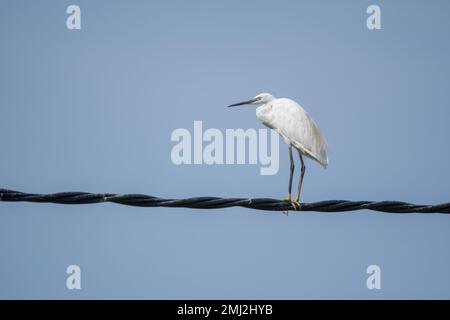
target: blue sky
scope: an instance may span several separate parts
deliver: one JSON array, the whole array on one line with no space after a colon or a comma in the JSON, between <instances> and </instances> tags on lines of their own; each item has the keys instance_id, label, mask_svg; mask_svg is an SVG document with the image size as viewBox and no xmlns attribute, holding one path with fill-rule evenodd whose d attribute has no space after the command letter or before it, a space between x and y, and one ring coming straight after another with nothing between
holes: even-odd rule
<instances>
[{"instance_id":1,"label":"blue sky","mask_svg":"<svg viewBox=\"0 0 450 320\"><path fill-rule=\"evenodd\" d=\"M73 191L140 193L173 198L207 195L229 197L285 197L290 164L286 146L280 141L280 172L274 176L261 176L257 165L177 166L171 162L171 133L178 128L192 129L194 120L202 120L205 128L263 128L251 107L230 111L225 105L265 92L297 100L318 123L328 142L330 163L327 170L308 160L302 199L308 202L329 199L371 200L398 200L420 203L449 202L450 172L448 75L450 71L447 13L450 9L449 1L346 1L132 1L2 1L0 15L0 132L1 138L0 187L38 193ZM449 217L442 215L391 215L364 211L341 214L304 213L287 216L238 208L210 211L158 208L132 208L110 204L75 206L17 203L0 203L0 298L169 298L267 298L282 299L317 298L450 298ZM82 8L82 30L70 31L66 29L66 7L74 2ZM366 266L374 264L382 267L382 290L368 290L366 286ZM66 268L73 263L82 269L82 290L66 290ZM371 4L378 4L382 11L382 30L368 31L366 8Z\"/></svg>"}]
</instances>

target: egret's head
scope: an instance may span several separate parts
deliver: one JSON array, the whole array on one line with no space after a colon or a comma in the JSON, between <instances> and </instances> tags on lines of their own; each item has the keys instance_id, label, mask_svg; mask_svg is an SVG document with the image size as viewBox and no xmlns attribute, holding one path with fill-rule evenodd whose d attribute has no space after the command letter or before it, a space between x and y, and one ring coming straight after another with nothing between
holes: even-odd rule
<instances>
[{"instance_id":1,"label":"egret's head","mask_svg":"<svg viewBox=\"0 0 450 320\"><path fill-rule=\"evenodd\" d=\"M263 93L259 94L253 98L252 99L237 103L227 106L229 107L233 107L243 105L256 105L258 106L263 105L270 102L276 98L271 95L272 94L266 93Z\"/></svg>"}]
</instances>

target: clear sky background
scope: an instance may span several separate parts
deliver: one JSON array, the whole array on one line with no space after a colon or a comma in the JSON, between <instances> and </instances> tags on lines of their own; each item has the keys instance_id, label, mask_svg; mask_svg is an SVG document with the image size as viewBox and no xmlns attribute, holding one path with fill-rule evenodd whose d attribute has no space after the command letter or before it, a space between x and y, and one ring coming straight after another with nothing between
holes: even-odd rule
<instances>
[{"instance_id":1,"label":"clear sky background","mask_svg":"<svg viewBox=\"0 0 450 320\"><path fill-rule=\"evenodd\" d=\"M179 128L192 129L194 120L202 120L205 128L262 128L252 107L230 110L224 106L263 92L295 99L314 117L328 141L330 164L327 170L308 160L302 200L309 202L330 199L371 200L398 200L428 204L450 201L450 168L449 23L450 1L424 1L347 1L26 1L0 1L0 187L36 193L75 191L149 194L164 197L218 196L229 197L285 197L289 171L287 147L280 140L280 172L273 176L261 176L257 165L199 166L175 166L170 159L172 130ZM450 215L393 215L365 211L336 214L308 213L285 215L238 208L209 211L157 208L137 208L108 204L76 206L0 202L0 298L204 298L263 298L286 299L309 298L450 298ZM82 9L82 31L69 31L66 27L66 7L76 2ZM366 26L366 7L377 3L382 9L382 31L369 31ZM82 269L82 290L66 290L66 268L73 263ZM382 290L366 289L366 267L372 264L381 266Z\"/></svg>"}]
</instances>

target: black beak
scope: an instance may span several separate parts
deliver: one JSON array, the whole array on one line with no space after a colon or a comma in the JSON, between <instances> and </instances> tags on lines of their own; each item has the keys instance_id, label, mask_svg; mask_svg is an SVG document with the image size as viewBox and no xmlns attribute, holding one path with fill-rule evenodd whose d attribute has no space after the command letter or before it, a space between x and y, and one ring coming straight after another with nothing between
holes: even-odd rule
<instances>
[{"instance_id":1,"label":"black beak","mask_svg":"<svg viewBox=\"0 0 450 320\"><path fill-rule=\"evenodd\" d=\"M229 107L233 107L243 105L251 104L256 101L258 100L256 99L252 99L250 100L249 100L233 104L228 106Z\"/></svg>"}]
</instances>

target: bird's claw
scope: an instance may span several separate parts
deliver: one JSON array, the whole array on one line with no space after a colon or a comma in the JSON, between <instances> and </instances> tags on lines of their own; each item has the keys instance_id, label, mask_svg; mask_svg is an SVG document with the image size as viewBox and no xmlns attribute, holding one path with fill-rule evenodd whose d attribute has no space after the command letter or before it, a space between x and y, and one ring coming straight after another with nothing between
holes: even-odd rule
<instances>
[{"instance_id":1,"label":"bird's claw","mask_svg":"<svg viewBox=\"0 0 450 320\"><path fill-rule=\"evenodd\" d=\"M289 197L286 198L282 200L290 203L294 211L297 211L301 209L301 203L297 200L293 200ZM288 211L290 210L287 210L282 212L287 215L288 215Z\"/></svg>"},{"instance_id":2,"label":"bird's claw","mask_svg":"<svg viewBox=\"0 0 450 320\"><path fill-rule=\"evenodd\" d=\"M291 201L291 204L295 211L300 210L301 208L301 203L297 200L293 200L295 201Z\"/></svg>"}]
</instances>

